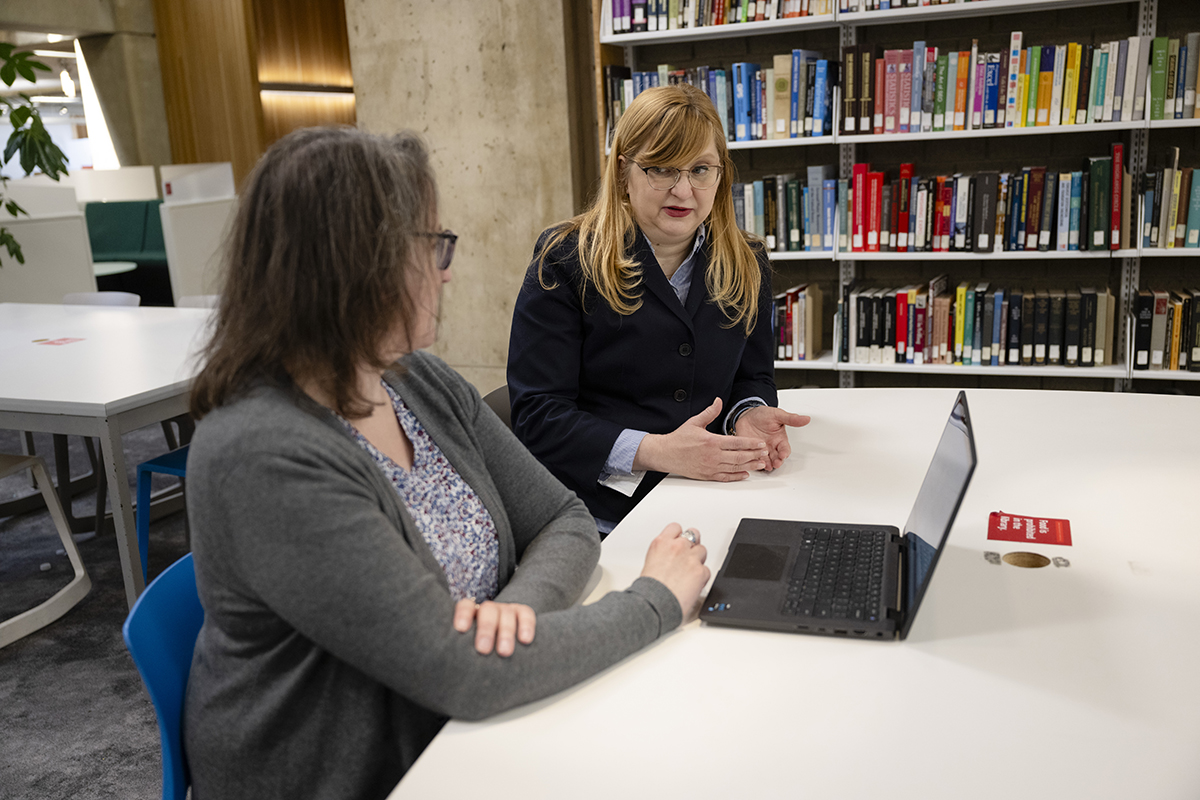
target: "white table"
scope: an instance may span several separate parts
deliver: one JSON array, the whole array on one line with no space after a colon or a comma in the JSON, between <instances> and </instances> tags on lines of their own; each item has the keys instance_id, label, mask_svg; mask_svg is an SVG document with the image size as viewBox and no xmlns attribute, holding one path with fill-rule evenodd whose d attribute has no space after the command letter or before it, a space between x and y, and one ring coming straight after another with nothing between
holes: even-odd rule
<instances>
[{"instance_id":1,"label":"white table","mask_svg":"<svg viewBox=\"0 0 1200 800\"><path fill-rule=\"evenodd\" d=\"M878 642L717 628L694 622L578 687L480 723L450 722L390 797L595 798L1157 798L1200 798L1200 579L1200 399L1174 396L969 389L980 463L923 605L906 642ZM728 486L668 478L605 540L596 595L628 584L639 572L647 541L672 519L701 528L714 575L742 515L903 525L956 393L951 389L783 391L783 407L814 416L811 426L791 436L796 453L781 471ZM1070 519L1074 545L1029 547L986 539L988 513L996 510ZM1019 550L1067 557L1070 567L1033 569L990 564L983 553Z\"/></svg>"},{"instance_id":2,"label":"white table","mask_svg":"<svg viewBox=\"0 0 1200 800\"><path fill-rule=\"evenodd\" d=\"M201 346L210 310L144 307L134 308L1 303L0 314L0 428L100 437L127 599L131 606L144 587L121 434L187 412L188 392L196 366L193 355Z\"/></svg>"}]
</instances>

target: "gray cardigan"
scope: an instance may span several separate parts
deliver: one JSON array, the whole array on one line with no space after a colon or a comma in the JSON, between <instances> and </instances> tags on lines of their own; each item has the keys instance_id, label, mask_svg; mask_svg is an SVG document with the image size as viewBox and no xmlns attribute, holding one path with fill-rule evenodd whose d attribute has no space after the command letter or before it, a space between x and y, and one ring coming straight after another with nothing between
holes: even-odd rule
<instances>
[{"instance_id":1,"label":"gray cardigan","mask_svg":"<svg viewBox=\"0 0 1200 800\"><path fill-rule=\"evenodd\" d=\"M388 380L492 514L499 538L501 601L527 603L538 612L536 639L509 658L475 653L472 634L452 630L453 602L443 573L393 488L369 456L343 431L329 412L294 390L264 386L211 413L198 425L188 458L188 510L199 592L206 614L193 659L186 699L185 744L196 800L251 798L384 798L448 718L477 719L559 692L633 653L681 623L681 609L671 592L660 582L640 577L627 591L611 593L589 607L573 606L598 560L599 539L586 507L536 462L461 377L434 356L418 353L406 358L407 373Z\"/></svg>"}]
</instances>

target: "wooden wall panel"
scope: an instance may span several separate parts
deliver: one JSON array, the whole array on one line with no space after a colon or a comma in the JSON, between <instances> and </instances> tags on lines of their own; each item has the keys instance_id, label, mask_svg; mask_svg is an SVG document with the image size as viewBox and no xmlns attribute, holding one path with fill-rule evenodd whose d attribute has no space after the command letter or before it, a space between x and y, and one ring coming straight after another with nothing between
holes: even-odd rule
<instances>
[{"instance_id":1,"label":"wooden wall panel","mask_svg":"<svg viewBox=\"0 0 1200 800\"><path fill-rule=\"evenodd\" d=\"M258 78L261 83L309 84L348 87L353 85L344 5L342 0L253 0L258 36Z\"/></svg>"},{"instance_id":2,"label":"wooden wall panel","mask_svg":"<svg viewBox=\"0 0 1200 800\"><path fill-rule=\"evenodd\" d=\"M254 20L251 0L154 0L159 55L173 159L177 163L231 161L238 188L265 148L264 120L259 97Z\"/></svg>"},{"instance_id":3,"label":"wooden wall panel","mask_svg":"<svg viewBox=\"0 0 1200 800\"><path fill-rule=\"evenodd\" d=\"M325 96L293 95L264 92L262 96L262 106L266 132L266 142L268 146L291 131L303 127L326 125L356 125L355 97L351 94L333 94Z\"/></svg>"}]
</instances>

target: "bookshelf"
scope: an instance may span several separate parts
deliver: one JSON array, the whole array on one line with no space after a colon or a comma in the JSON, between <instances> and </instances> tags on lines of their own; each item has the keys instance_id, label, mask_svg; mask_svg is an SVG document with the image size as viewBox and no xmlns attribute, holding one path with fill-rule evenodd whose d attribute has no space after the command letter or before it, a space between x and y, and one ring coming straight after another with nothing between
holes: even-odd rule
<instances>
[{"instance_id":1,"label":"bookshelf","mask_svg":"<svg viewBox=\"0 0 1200 800\"><path fill-rule=\"evenodd\" d=\"M990 0L878 11L840 12L814 17L613 36L605 11L611 0L594 0L600 141L607 139L602 70L606 64L624 65L633 70L651 70L661 62L683 69L711 65L728 69L735 61L757 61L768 67L772 55L800 48L822 52L831 60L856 43L903 49L918 40L945 50L970 50L971 39L978 39L980 51L1005 51L1011 30L1023 30L1027 44L1100 43L1135 36L1181 36L1200 29L1200 4L1187 0ZM1155 282L1200 284L1200 248L1144 248L1139 234L1134 247L1105 251L895 252L776 251L769 254L776 269L776 291L798 282L820 282L827 305L823 313L826 352L814 362L777 361L776 367L782 374L811 371L830 375L837 385L905 385L903 381L928 376L947 378L1018 377L1020 386L1072 387L1081 379L1099 379L1085 388L1132 389L1134 380L1177 381L1200 387L1200 373L1134 370L1126 358L1128 328L1118 324L1111 346L1120 363L1098 367L834 363L831 356L834 312L842 287L857 281L883 286L911 284L947 272L952 287L962 281L1042 288L1093 285L1110 288L1117 303L1116 320L1124 319L1140 286ZM835 118L832 135L728 143L742 181L784 172L803 176L805 167L833 163L838 179L850 179L854 162L870 162L893 178L901 162L914 162L926 175L987 170L1010 171L1036 162L1061 172L1120 141L1133 182L1133 220L1140 222L1138 179L1164 146L1178 146L1200 173L1200 118L1150 120L1148 97L1144 119L1083 124L886 134L842 134ZM875 382L879 373L893 373L885 384ZM844 104L835 96L834 107L838 117Z\"/></svg>"}]
</instances>

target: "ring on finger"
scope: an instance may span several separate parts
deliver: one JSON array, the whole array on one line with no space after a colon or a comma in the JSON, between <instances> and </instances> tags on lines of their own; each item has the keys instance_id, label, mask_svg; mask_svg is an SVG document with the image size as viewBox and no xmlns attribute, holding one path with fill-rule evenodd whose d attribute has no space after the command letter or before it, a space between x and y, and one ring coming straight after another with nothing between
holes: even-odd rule
<instances>
[{"instance_id":1,"label":"ring on finger","mask_svg":"<svg viewBox=\"0 0 1200 800\"><path fill-rule=\"evenodd\" d=\"M688 540L693 545L697 545L700 541L700 535L699 531L693 528L688 528L681 533L681 538Z\"/></svg>"}]
</instances>

